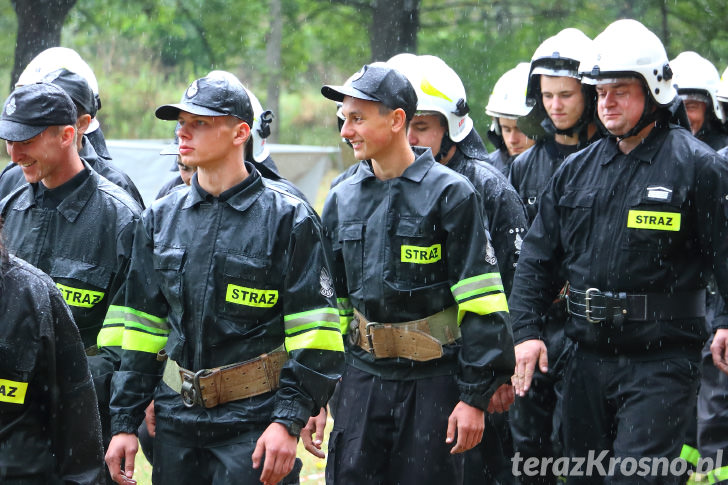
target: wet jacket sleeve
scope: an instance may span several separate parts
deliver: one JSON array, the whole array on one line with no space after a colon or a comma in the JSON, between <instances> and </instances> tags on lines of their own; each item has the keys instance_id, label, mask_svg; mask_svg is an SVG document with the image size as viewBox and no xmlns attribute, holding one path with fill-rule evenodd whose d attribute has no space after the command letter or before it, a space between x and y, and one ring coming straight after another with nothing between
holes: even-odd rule
<instances>
[{"instance_id":1,"label":"wet jacket sleeve","mask_svg":"<svg viewBox=\"0 0 728 485\"><path fill-rule=\"evenodd\" d=\"M528 226L527 213L522 201L517 192L509 187L505 187L501 184L493 183L492 188L489 192L493 200L487 203L486 212L488 219L487 223L495 250L502 280L506 295L510 295L514 276L523 237ZM486 193L483 197L490 197Z\"/></svg>"},{"instance_id":2,"label":"wet jacket sleeve","mask_svg":"<svg viewBox=\"0 0 728 485\"><path fill-rule=\"evenodd\" d=\"M55 437L54 442L59 474L65 484L104 484L104 471L103 450L101 440L101 427L94 388L81 339L71 314L62 297L56 288L49 288L51 295L51 306L54 328L54 352L47 352L48 356L55 355L55 362L49 362L49 367L55 371L56 393L58 401L57 415L52 418Z\"/></svg>"},{"instance_id":3,"label":"wet jacket sleeve","mask_svg":"<svg viewBox=\"0 0 728 485\"><path fill-rule=\"evenodd\" d=\"M161 377L164 363L157 361L157 354L166 344L169 333L167 322L168 305L159 288L154 268L152 232L152 212L148 210L136 225L131 259L124 288L125 297L123 306L118 305L110 309L108 319L116 318L116 325L123 325L123 332L121 336L121 361L119 369L112 378L110 411L112 435L123 432L135 433L144 416L144 409L152 399L154 390Z\"/></svg>"},{"instance_id":4,"label":"wet jacket sleeve","mask_svg":"<svg viewBox=\"0 0 728 485\"><path fill-rule=\"evenodd\" d=\"M458 316L462 337L462 346L459 356L459 371L457 377L461 401L481 409L486 409L491 396L500 385L508 380L515 365L512 334L509 326L508 308L503 286L496 262L488 254L492 247L484 227L477 197L474 193L443 214L444 226L448 234L446 242L450 279L453 284L451 290L458 307Z\"/></svg>"},{"instance_id":5,"label":"wet jacket sleeve","mask_svg":"<svg viewBox=\"0 0 728 485\"><path fill-rule=\"evenodd\" d=\"M543 193L539 211L525 237L514 279L512 291L509 298L514 340L515 345L527 340L541 338L541 326L542 318L565 281L559 281L557 275L561 262L562 251L559 238L560 231L557 204L559 197L555 182L557 174L549 183Z\"/></svg>"},{"instance_id":6,"label":"wet jacket sleeve","mask_svg":"<svg viewBox=\"0 0 728 485\"><path fill-rule=\"evenodd\" d=\"M696 177L696 210L699 220L697 225L700 237L700 242L703 253L711 263L720 294L724 302L728 296L728 162L723 158L710 154L708 162L700 164ZM719 307L713 320L713 331L722 328L728 328L728 313L724 304Z\"/></svg>"},{"instance_id":7,"label":"wet jacket sleeve","mask_svg":"<svg viewBox=\"0 0 728 485\"><path fill-rule=\"evenodd\" d=\"M293 229L287 251L288 261L283 290L283 317L285 328L285 346L290 358L281 370L280 382L272 417L275 422L294 422L300 425L305 425L309 417L316 414L328 401L340 377L344 359L344 351L330 266L324 245L321 224L312 214L300 219Z\"/></svg>"}]
</instances>

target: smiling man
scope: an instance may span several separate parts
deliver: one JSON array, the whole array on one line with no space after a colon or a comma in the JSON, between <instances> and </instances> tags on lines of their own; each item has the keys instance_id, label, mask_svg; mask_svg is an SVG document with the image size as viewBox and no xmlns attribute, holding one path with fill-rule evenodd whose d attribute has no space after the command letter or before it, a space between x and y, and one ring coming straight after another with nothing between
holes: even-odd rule
<instances>
[{"instance_id":1,"label":"smiling man","mask_svg":"<svg viewBox=\"0 0 728 485\"><path fill-rule=\"evenodd\" d=\"M326 483L332 484L392 483L426 485L462 483L463 453L481 441L484 425L484 412L497 388L507 380L513 357L505 294L483 219L479 197L468 180L436 162L429 148L409 147L406 128L419 106L415 90L404 75L391 67L367 65L344 86L323 86L322 95L340 103L344 120L340 135L349 140L360 163L355 173L334 187L326 200L322 219L334 253L334 278L344 331L348 333L347 362L335 408L335 423L329 442Z\"/></svg>"},{"instance_id":2,"label":"smiling man","mask_svg":"<svg viewBox=\"0 0 728 485\"><path fill-rule=\"evenodd\" d=\"M541 322L556 293L568 280L566 335L577 344L565 372L563 395L564 437L566 457L583 457L604 451L621 461L646 458L678 459L689 415L694 409L699 375L698 364L702 347L708 335L705 329L705 288L709 274L714 273L722 298L728 297L728 221L724 204L728 194L728 168L721 158L686 129L671 122L681 108L665 50L659 38L635 20L620 20L607 27L594 41L595 47L579 64L583 82L596 86L598 116L608 135L566 159L545 188L535 221L525 238L511 297L517 364L514 380L519 396L530 394L535 373L548 371L549 361ZM672 467L664 474L653 470L638 477L622 466L607 476L568 476L568 484L682 483ZM713 321L716 365L725 369L727 315L722 311Z\"/></svg>"},{"instance_id":3,"label":"smiling man","mask_svg":"<svg viewBox=\"0 0 728 485\"><path fill-rule=\"evenodd\" d=\"M112 320L115 305L124 302L119 292L126 277L131 250L135 222L141 209L128 193L95 172L77 150L78 133L76 129L77 113L73 100L61 87L50 83L36 83L18 88L7 98L0 122L0 138L5 139L11 159L21 169L26 182L0 202L0 214L5 220L4 238L9 252L43 270L54 280L71 310L87 352L98 399L105 445L110 441L108 408L110 376L117 366L121 332L106 320L108 312Z\"/></svg>"}]
</instances>

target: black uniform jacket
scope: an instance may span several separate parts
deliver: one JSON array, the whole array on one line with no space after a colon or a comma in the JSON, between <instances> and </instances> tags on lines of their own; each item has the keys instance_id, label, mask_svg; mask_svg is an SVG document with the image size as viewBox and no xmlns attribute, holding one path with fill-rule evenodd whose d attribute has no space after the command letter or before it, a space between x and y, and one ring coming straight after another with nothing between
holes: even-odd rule
<instances>
[{"instance_id":1,"label":"black uniform jacket","mask_svg":"<svg viewBox=\"0 0 728 485\"><path fill-rule=\"evenodd\" d=\"M506 178L510 177L511 166L516 156L510 156L506 148L502 147L488 154L485 161L493 166L501 172Z\"/></svg>"},{"instance_id":2,"label":"black uniform jacket","mask_svg":"<svg viewBox=\"0 0 728 485\"><path fill-rule=\"evenodd\" d=\"M141 208L144 208L144 203L141 195L129 176L111 163L98 155L91 144L84 135L82 150L79 151L79 156L87 162L92 169L114 184L120 187L125 191L139 204ZM21 167L11 162L3 171L0 175L0 200L19 187L26 183Z\"/></svg>"},{"instance_id":3,"label":"black uniform jacket","mask_svg":"<svg viewBox=\"0 0 728 485\"><path fill-rule=\"evenodd\" d=\"M45 274L23 261L11 256L0 261L0 394L0 482L27 483L104 484L103 452L101 442L101 430L95 395L82 343L72 317L53 281Z\"/></svg>"},{"instance_id":4,"label":"black uniform jacket","mask_svg":"<svg viewBox=\"0 0 728 485\"><path fill-rule=\"evenodd\" d=\"M339 379L344 357L332 279L324 249L321 225L315 213L299 199L268 185L251 164L245 163L250 175L242 182L216 198L204 192L194 174L191 187L183 187L158 200L144 212L136 232L132 262L126 287L122 368L114 375L111 408L113 433L136 432L146 405L154 397L157 414L157 429L183 442L210 440L217 443L232 439L248 426L258 430L273 421L302 425L325 404ZM160 380L163 365L155 358L161 348L183 368L195 371L246 361L285 345L289 358L281 372L279 390L206 409L196 406L186 409L179 395Z\"/></svg>"},{"instance_id":5,"label":"black uniform jacket","mask_svg":"<svg viewBox=\"0 0 728 485\"><path fill-rule=\"evenodd\" d=\"M614 139L602 139L568 158L545 189L538 214L525 239L510 300L516 343L541 337L539 314L543 313L564 281L556 275L562 274L577 289L595 288L611 292L676 294L704 288L710 273L714 271L722 296L728 289L728 169L723 159L687 131L674 125L658 125L640 145L627 155L620 153ZM584 319L571 317L565 332L581 346L608 353L632 353L647 356L668 352L697 356L706 335L703 317L641 322L627 320L621 325L610 323L590 323ZM716 317L716 325L725 325L725 314Z\"/></svg>"},{"instance_id":6,"label":"black uniform jacket","mask_svg":"<svg viewBox=\"0 0 728 485\"><path fill-rule=\"evenodd\" d=\"M466 177L474 186L482 202L484 220L490 233L506 295L510 294L513 279L521 246L528 224L526 210L519 196L502 173L485 161L469 157L458 149L446 166Z\"/></svg>"},{"instance_id":7,"label":"black uniform jacket","mask_svg":"<svg viewBox=\"0 0 728 485\"><path fill-rule=\"evenodd\" d=\"M514 357L506 303L496 261L482 217L482 206L472 185L467 179L435 162L430 149L414 148L417 159L400 177L384 181L376 179L368 161L360 162L358 170L331 190L325 204L322 219L334 253L335 279L344 331L349 303L372 322L403 322L423 318L457 304L462 340L446 346L443 358L425 362L415 362L405 358L376 360L358 346L349 345L347 362L364 371L390 379L413 379L448 374L457 375L462 401L484 409L493 391L513 373Z\"/></svg>"},{"instance_id":8,"label":"black uniform jacket","mask_svg":"<svg viewBox=\"0 0 728 485\"><path fill-rule=\"evenodd\" d=\"M109 306L118 303L115 299L125 279L131 253L135 222L140 214L139 205L125 192L86 165L89 176L55 208L43 208L36 199L37 184L25 184L0 202L0 214L4 219L4 241L9 252L27 261L51 276L58 286L71 310L86 348L95 345Z\"/></svg>"},{"instance_id":9,"label":"black uniform jacket","mask_svg":"<svg viewBox=\"0 0 728 485\"><path fill-rule=\"evenodd\" d=\"M532 223L537 214L539 201L541 193L546 186L551 177L561 164L568 154L575 152L578 147L561 145L561 150L571 150L567 153L559 150L559 146L552 137L539 139L534 146L517 156L511 165L510 176L510 181L515 190L520 194L527 211L529 223Z\"/></svg>"}]
</instances>

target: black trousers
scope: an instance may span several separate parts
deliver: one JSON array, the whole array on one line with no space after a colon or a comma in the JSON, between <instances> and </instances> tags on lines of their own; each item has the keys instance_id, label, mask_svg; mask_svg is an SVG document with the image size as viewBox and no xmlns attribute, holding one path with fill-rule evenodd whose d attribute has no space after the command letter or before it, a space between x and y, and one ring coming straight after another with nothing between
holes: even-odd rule
<instances>
[{"instance_id":1,"label":"black trousers","mask_svg":"<svg viewBox=\"0 0 728 485\"><path fill-rule=\"evenodd\" d=\"M632 360L622 357L604 357L577 349L567 367L564 384L564 443L568 457L588 457L590 452L597 455L606 450L608 459L601 462L608 468L607 460L612 457L621 459L630 458L639 460L643 457L663 457L670 461L679 457L690 413L694 405L700 371L698 364L687 358L669 358L658 360ZM641 476L630 469L616 466L612 474L577 477L569 476L567 484L679 484L682 477L673 475Z\"/></svg>"},{"instance_id":2,"label":"black trousers","mask_svg":"<svg viewBox=\"0 0 728 485\"><path fill-rule=\"evenodd\" d=\"M510 417L508 412L491 414L485 413L485 427L483 439L479 445L464 453L464 485L482 485L486 484L499 485L506 485L515 484L515 478L512 473L513 442L510 429Z\"/></svg>"},{"instance_id":3,"label":"black trousers","mask_svg":"<svg viewBox=\"0 0 728 485\"><path fill-rule=\"evenodd\" d=\"M709 348L712 341L712 337L706 344L702 354L702 376L698 395L697 414L697 435L698 449L702 458L710 458L715 468L725 468L721 471L723 477L728 477L728 376L714 366ZM728 479L723 479L714 483L727 484ZM713 470L699 470L704 472Z\"/></svg>"},{"instance_id":4,"label":"black trousers","mask_svg":"<svg viewBox=\"0 0 728 485\"><path fill-rule=\"evenodd\" d=\"M331 485L462 485L463 454L451 455L449 450L455 445L445 443L448 418L458 401L459 392L453 376L443 376L407 381L385 380L347 365L339 387L339 394L336 405L334 426L329 439L329 452L326 471L326 484Z\"/></svg>"},{"instance_id":5,"label":"black trousers","mask_svg":"<svg viewBox=\"0 0 728 485\"><path fill-rule=\"evenodd\" d=\"M191 447L182 445L176 440L165 439L164 433L158 430L153 440L154 458L152 481L154 485L198 485L259 484L263 462L258 469L252 469L252 456L257 440L265 429L261 429L242 433L237 442L216 446ZM292 472L279 483L283 485L295 485L299 483L299 475L302 465L301 460L297 458Z\"/></svg>"}]
</instances>

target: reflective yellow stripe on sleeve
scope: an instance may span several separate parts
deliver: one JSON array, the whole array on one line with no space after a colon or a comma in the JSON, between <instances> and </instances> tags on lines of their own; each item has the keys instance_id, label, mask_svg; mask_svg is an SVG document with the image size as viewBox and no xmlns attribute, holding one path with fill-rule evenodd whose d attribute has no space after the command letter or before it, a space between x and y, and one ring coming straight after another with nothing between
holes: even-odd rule
<instances>
[{"instance_id":1,"label":"reflective yellow stripe on sleeve","mask_svg":"<svg viewBox=\"0 0 728 485\"><path fill-rule=\"evenodd\" d=\"M152 353L158 353L166 344L169 333L169 329L167 324L167 320L139 311L127 307L123 307L124 317L124 329L122 341L122 348L126 350L131 350Z\"/></svg>"},{"instance_id":2,"label":"reflective yellow stripe on sleeve","mask_svg":"<svg viewBox=\"0 0 728 485\"><path fill-rule=\"evenodd\" d=\"M499 273L489 273L468 278L459 282L451 287L451 291L458 305L458 324L460 324L466 312L471 312L481 315L485 315L496 312L503 311L508 312L508 306L501 278Z\"/></svg>"},{"instance_id":3,"label":"reflective yellow stripe on sleeve","mask_svg":"<svg viewBox=\"0 0 728 485\"><path fill-rule=\"evenodd\" d=\"M334 351L344 351L340 328L339 312L332 308L321 308L315 310L284 316L285 332L285 347L288 352L300 349L314 349Z\"/></svg>"},{"instance_id":4,"label":"reflective yellow stripe on sleeve","mask_svg":"<svg viewBox=\"0 0 728 485\"><path fill-rule=\"evenodd\" d=\"M728 480L728 465L723 467L719 468L713 470L708 473L709 479L709 484L716 484L723 481Z\"/></svg>"},{"instance_id":5,"label":"reflective yellow stripe on sleeve","mask_svg":"<svg viewBox=\"0 0 728 485\"><path fill-rule=\"evenodd\" d=\"M24 404L28 383L24 382L18 382L4 379L0 379L0 402L16 404Z\"/></svg>"},{"instance_id":6,"label":"reflective yellow stripe on sleeve","mask_svg":"<svg viewBox=\"0 0 728 485\"><path fill-rule=\"evenodd\" d=\"M682 446L680 457L688 463L696 467L697 467L700 459L700 454L697 449L686 444Z\"/></svg>"},{"instance_id":7,"label":"reflective yellow stripe on sleeve","mask_svg":"<svg viewBox=\"0 0 728 485\"><path fill-rule=\"evenodd\" d=\"M120 306L111 305L108 310L101 329L97 337L97 344L98 348L115 346L120 347L122 343L125 321L125 308Z\"/></svg>"},{"instance_id":8,"label":"reflective yellow stripe on sleeve","mask_svg":"<svg viewBox=\"0 0 728 485\"><path fill-rule=\"evenodd\" d=\"M348 298L337 298L337 304L339 316L340 328L342 335L347 334L349 328L349 324L353 318L354 314L353 306Z\"/></svg>"}]
</instances>

